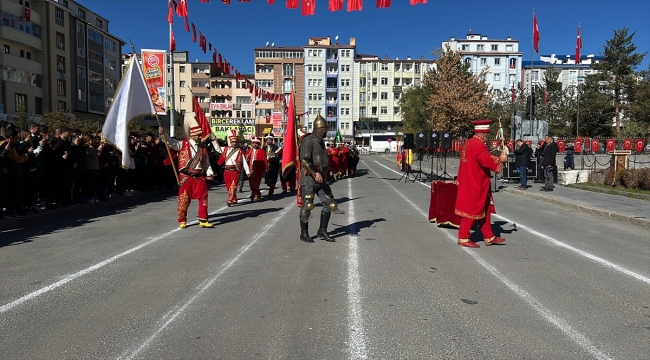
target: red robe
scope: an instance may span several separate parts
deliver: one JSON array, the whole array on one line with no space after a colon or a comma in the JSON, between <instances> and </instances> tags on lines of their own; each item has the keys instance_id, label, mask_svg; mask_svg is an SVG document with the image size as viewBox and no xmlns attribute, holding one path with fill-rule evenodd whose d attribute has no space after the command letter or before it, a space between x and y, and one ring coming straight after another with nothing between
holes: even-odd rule
<instances>
[{"instance_id":1,"label":"red robe","mask_svg":"<svg viewBox=\"0 0 650 360\"><path fill-rule=\"evenodd\" d=\"M224 181L229 194L227 202L230 206L236 204L238 200L237 198L236 191L238 186L240 173L242 171L243 163L243 152L241 148L224 147L221 155L218 161L218 165L225 165L224 176Z\"/></svg>"},{"instance_id":2,"label":"red robe","mask_svg":"<svg viewBox=\"0 0 650 360\"><path fill-rule=\"evenodd\" d=\"M330 172L334 177L340 170L339 166L340 162L339 155L339 150L336 148L332 147L330 151L331 152L330 167Z\"/></svg>"},{"instance_id":3,"label":"red robe","mask_svg":"<svg viewBox=\"0 0 650 360\"><path fill-rule=\"evenodd\" d=\"M349 151L346 147L342 146L339 150L339 172L340 170L342 176L347 176L348 174L348 170L349 166L348 162L349 158Z\"/></svg>"},{"instance_id":4,"label":"red robe","mask_svg":"<svg viewBox=\"0 0 650 360\"><path fill-rule=\"evenodd\" d=\"M261 148L255 149L256 148L251 148L247 150L245 157L251 172L249 176L249 183L251 191L251 195L257 200L261 197L260 186L263 174L267 171L268 167L267 157L265 152Z\"/></svg>"},{"instance_id":5,"label":"red robe","mask_svg":"<svg viewBox=\"0 0 650 360\"><path fill-rule=\"evenodd\" d=\"M485 218L490 205L491 195L491 188L490 183L491 175L490 171L500 172L502 168L502 164L499 158L490 154L484 140L480 137L476 135L465 143L460 155L460 164L457 179L458 191L454 213L459 216L473 220L477 220Z\"/></svg>"},{"instance_id":6,"label":"red robe","mask_svg":"<svg viewBox=\"0 0 650 360\"><path fill-rule=\"evenodd\" d=\"M180 149L178 152L178 164L180 183L178 198L178 204L177 219L179 223L187 222L187 211L192 199L199 200L198 209L198 217L200 221L208 221L208 189L206 176L212 176L212 171L209 164L209 158L206 149L202 147L198 149L201 153L201 158L197 166L200 170L194 168L190 169L189 166L192 159L192 154L189 140L182 140L180 144ZM194 173L193 176L187 175L187 171Z\"/></svg>"}]
</instances>

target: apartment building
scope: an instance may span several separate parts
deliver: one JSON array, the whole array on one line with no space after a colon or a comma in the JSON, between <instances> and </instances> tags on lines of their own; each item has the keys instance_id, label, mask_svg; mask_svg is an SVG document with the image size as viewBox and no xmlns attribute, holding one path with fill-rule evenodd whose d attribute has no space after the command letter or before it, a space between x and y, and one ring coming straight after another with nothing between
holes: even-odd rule
<instances>
[{"instance_id":1,"label":"apartment building","mask_svg":"<svg viewBox=\"0 0 650 360\"><path fill-rule=\"evenodd\" d=\"M421 85L428 71L435 67L434 59L425 59L423 55L418 59L414 59L407 55L404 59L396 58L391 60L387 57L381 58L375 55L357 54L354 65L354 73L358 75L358 80L353 83L353 110L356 115L354 125L354 136L359 138L368 133L394 132L396 127L402 124L402 116L399 104L402 94L408 87Z\"/></svg>"},{"instance_id":2,"label":"apartment building","mask_svg":"<svg viewBox=\"0 0 650 360\"><path fill-rule=\"evenodd\" d=\"M110 34L108 28L108 20L71 0L0 0L3 22L1 32L4 52L2 58L3 75L0 98L5 114L15 114L20 104L24 104L35 121L43 113L59 111L80 117L91 118L105 116L112 101L122 72L118 65L124 41Z\"/></svg>"},{"instance_id":3,"label":"apartment building","mask_svg":"<svg viewBox=\"0 0 650 360\"><path fill-rule=\"evenodd\" d=\"M591 54L581 57L580 63L576 65L575 55L560 55L552 54L548 55L540 55L540 61L522 61L522 87L527 93L531 93L531 88L536 90L544 86L544 80L546 77L546 71L551 67L559 73L557 80L561 82L563 90L573 87L577 87L579 83L582 83L587 76L598 72L590 67L594 64L601 62L604 57Z\"/></svg>"},{"instance_id":4,"label":"apartment building","mask_svg":"<svg viewBox=\"0 0 650 360\"><path fill-rule=\"evenodd\" d=\"M488 68L488 74L484 75L484 80L488 85L488 91L492 90L502 92L507 92L512 87L522 82L521 76L522 72L522 63L523 53L519 51L519 41L513 39L509 36L504 40L489 39L487 35L478 34L469 29L465 39L457 39L451 36L450 40L442 42L442 50L448 45L451 50L460 52L465 62L470 65L470 68L473 74L478 75L483 69Z\"/></svg>"},{"instance_id":5,"label":"apartment building","mask_svg":"<svg viewBox=\"0 0 650 360\"><path fill-rule=\"evenodd\" d=\"M328 137L334 137L338 130L344 138L352 139L354 131L353 124L356 113L353 107L354 94L353 87L355 81L354 64L356 53L356 38L350 38L349 44L340 44L337 36L333 44L329 36L310 38L304 49L304 61L305 77L304 81L305 93L305 107L307 114L305 125L309 132L313 130L312 122L318 113L325 117L329 125Z\"/></svg>"},{"instance_id":6,"label":"apartment building","mask_svg":"<svg viewBox=\"0 0 650 360\"><path fill-rule=\"evenodd\" d=\"M270 45L267 43L264 47L254 48L254 74L256 86L274 94L283 94L288 103L289 95L293 89L295 93L296 114L301 116L299 122L304 124L306 120L305 114L305 91L304 51L303 47L287 47ZM274 127L273 132L274 136L281 137L286 121L282 103L256 98L255 102L255 121L257 126L266 126L274 114L283 118L283 123L281 127Z\"/></svg>"}]
</instances>

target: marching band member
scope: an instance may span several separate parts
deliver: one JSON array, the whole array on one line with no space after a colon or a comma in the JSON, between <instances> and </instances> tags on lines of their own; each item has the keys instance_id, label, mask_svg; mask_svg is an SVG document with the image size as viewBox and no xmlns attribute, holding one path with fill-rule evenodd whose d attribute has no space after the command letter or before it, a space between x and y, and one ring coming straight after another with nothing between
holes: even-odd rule
<instances>
[{"instance_id":1,"label":"marching band member","mask_svg":"<svg viewBox=\"0 0 650 360\"><path fill-rule=\"evenodd\" d=\"M249 176L250 172L250 169L247 162L245 161L243 152L239 145L238 134L236 129L227 130L229 146L222 148L215 139L212 141L214 148L222 154L218 161L218 165L224 165L224 180L229 196L228 194L227 206L233 206L238 202L237 195L237 189L239 182L240 173L243 169Z\"/></svg>"},{"instance_id":2,"label":"marching band member","mask_svg":"<svg viewBox=\"0 0 650 360\"><path fill-rule=\"evenodd\" d=\"M248 149L245 156L246 161L250 170L249 181L251 192L251 201L259 201L261 196L260 187L263 174L267 171L268 165L267 160L267 156L260 147L262 141L257 137L252 137L252 148Z\"/></svg>"}]
</instances>

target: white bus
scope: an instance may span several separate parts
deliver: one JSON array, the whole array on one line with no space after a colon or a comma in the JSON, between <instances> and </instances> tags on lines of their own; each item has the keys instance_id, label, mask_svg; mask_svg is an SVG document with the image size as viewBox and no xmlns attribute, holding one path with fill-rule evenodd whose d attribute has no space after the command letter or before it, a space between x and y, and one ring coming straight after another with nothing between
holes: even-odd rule
<instances>
[{"instance_id":1,"label":"white bus","mask_svg":"<svg viewBox=\"0 0 650 360\"><path fill-rule=\"evenodd\" d=\"M397 137L395 133L387 132L385 133L366 133L362 134L362 146L367 147L369 152L384 153L396 153L403 142L397 141Z\"/></svg>"}]
</instances>

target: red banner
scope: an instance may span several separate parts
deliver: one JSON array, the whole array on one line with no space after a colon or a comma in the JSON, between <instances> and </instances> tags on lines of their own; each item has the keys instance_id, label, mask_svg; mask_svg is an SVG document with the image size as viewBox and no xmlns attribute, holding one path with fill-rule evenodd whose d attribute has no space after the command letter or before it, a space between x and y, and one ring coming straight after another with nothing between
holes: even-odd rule
<instances>
[{"instance_id":1,"label":"red banner","mask_svg":"<svg viewBox=\"0 0 650 360\"><path fill-rule=\"evenodd\" d=\"M580 153L584 150L582 148L582 144L583 144L581 140L576 140L575 143L574 148L574 152L576 153Z\"/></svg>"},{"instance_id":2,"label":"red banner","mask_svg":"<svg viewBox=\"0 0 650 360\"><path fill-rule=\"evenodd\" d=\"M143 73L144 79L150 94L157 114L162 115L166 115L166 91L167 87L166 76L166 51L162 50L150 50L142 49L141 60L142 58Z\"/></svg>"},{"instance_id":3,"label":"red banner","mask_svg":"<svg viewBox=\"0 0 650 360\"><path fill-rule=\"evenodd\" d=\"M638 139L636 140L635 141L635 150L638 152L642 152L644 148L645 144L645 140L643 139Z\"/></svg>"},{"instance_id":4,"label":"red banner","mask_svg":"<svg viewBox=\"0 0 650 360\"><path fill-rule=\"evenodd\" d=\"M632 148L632 139L625 139L623 142L623 149L626 150L631 150Z\"/></svg>"},{"instance_id":5,"label":"red banner","mask_svg":"<svg viewBox=\"0 0 650 360\"><path fill-rule=\"evenodd\" d=\"M591 143L591 150L594 154L595 153L599 151L599 145L600 145L598 140L592 140Z\"/></svg>"},{"instance_id":6,"label":"red banner","mask_svg":"<svg viewBox=\"0 0 650 360\"><path fill-rule=\"evenodd\" d=\"M565 152L566 146L566 140L557 140L558 151L561 152Z\"/></svg>"},{"instance_id":7,"label":"red banner","mask_svg":"<svg viewBox=\"0 0 650 360\"><path fill-rule=\"evenodd\" d=\"M514 151L514 141L512 140L508 140L510 141L507 141L506 145L511 153L512 152Z\"/></svg>"},{"instance_id":8,"label":"red banner","mask_svg":"<svg viewBox=\"0 0 650 360\"><path fill-rule=\"evenodd\" d=\"M607 152L611 152L615 150L615 140L613 139L607 139L606 142L606 148Z\"/></svg>"}]
</instances>

